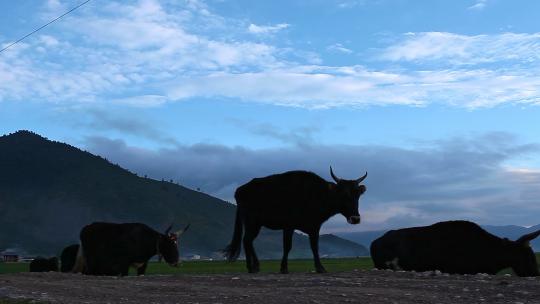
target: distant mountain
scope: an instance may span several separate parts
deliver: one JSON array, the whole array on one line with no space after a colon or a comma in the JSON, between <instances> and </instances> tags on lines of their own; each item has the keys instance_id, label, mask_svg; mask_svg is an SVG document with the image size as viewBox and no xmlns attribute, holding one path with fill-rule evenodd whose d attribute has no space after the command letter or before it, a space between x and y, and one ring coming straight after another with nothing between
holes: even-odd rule
<instances>
[{"instance_id":1,"label":"distant mountain","mask_svg":"<svg viewBox=\"0 0 540 304\"><path fill-rule=\"evenodd\" d=\"M177 229L190 222L192 227L183 237L180 248L183 255L196 254L210 256L227 245L231 238L236 206L206 194L173 183L140 177L100 157L63 143L54 142L29 131L18 132L0 137L0 248L17 248L29 254L58 254L65 245L78 242L79 231L84 225L96 221L123 222L143 222L158 230L163 230L171 223L175 223ZM352 256L363 255L368 251L360 245L331 236L322 236L321 241L321 255L338 256ZM281 234L264 230L256 241L256 247L261 257L281 257ZM311 256L306 236L296 235L291 256L302 257Z\"/></svg>"},{"instance_id":2,"label":"distant mountain","mask_svg":"<svg viewBox=\"0 0 540 304\"><path fill-rule=\"evenodd\" d=\"M507 238L512 240L516 240L521 236L525 234L540 230L540 225L533 226L528 228L527 227L512 225L501 226L487 225L482 226L482 228L491 233L500 237ZM373 241L381 236L389 230L380 230L376 231L352 232L338 233L336 234L340 237L352 241L356 243L361 244L368 248L370 247L372 241ZM535 251L540 252L540 237L531 242L531 245Z\"/></svg>"},{"instance_id":3,"label":"distant mountain","mask_svg":"<svg viewBox=\"0 0 540 304\"><path fill-rule=\"evenodd\" d=\"M388 231L389 230L379 230L375 231L352 232L343 232L337 233L335 234L342 238L360 244L364 246L369 250L369 248L371 244L374 240L378 238Z\"/></svg>"},{"instance_id":4,"label":"distant mountain","mask_svg":"<svg viewBox=\"0 0 540 304\"><path fill-rule=\"evenodd\" d=\"M322 234L319 239L319 247L321 257L331 258L342 257L350 257L365 256L369 255L368 249L362 245L356 243L352 241L344 239L332 234ZM282 231L272 231L266 230L262 237L260 235L255 241L255 247L258 252L263 244L264 244L266 248L265 253L267 258L278 259L282 257ZM299 258L312 257L309 240L306 236L296 233L293 238L293 248L289 256L291 258Z\"/></svg>"}]
</instances>

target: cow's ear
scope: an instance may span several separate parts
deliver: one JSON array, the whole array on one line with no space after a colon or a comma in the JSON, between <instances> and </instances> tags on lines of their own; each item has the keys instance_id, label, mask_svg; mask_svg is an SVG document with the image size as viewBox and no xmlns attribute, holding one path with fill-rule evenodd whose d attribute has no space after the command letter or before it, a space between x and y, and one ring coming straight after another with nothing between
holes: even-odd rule
<instances>
[{"instance_id":1,"label":"cow's ear","mask_svg":"<svg viewBox=\"0 0 540 304\"><path fill-rule=\"evenodd\" d=\"M367 189L365 185L359 185L359 190L360 194L363 194Z\"/></svg>"},{"instance_id":2,"label":"cow's ear","mask_svg":"<svg viewBox=\"0 0 540 304\"><path fill-rule=\"evenodd\" d=\"M538 231L524 235L517 240L515 241L525 246L530 246L529 243L530 241L534 239L540 235L540 230L538 230Z\"/></svg>"}]
</instances>

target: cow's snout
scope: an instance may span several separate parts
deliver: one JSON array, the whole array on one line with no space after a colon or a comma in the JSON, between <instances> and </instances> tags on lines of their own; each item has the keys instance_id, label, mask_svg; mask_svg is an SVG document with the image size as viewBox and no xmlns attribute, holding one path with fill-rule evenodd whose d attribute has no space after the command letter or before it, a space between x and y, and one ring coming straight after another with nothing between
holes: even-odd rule
<instances>
[{"instance_id":1,"label":"cow's snout","mask_svg":"<svg viewBox=\"0 0 540 304\"><path fill-rule=\"evenodd\" d=\"M351 216L347 218L348 223L351 224L359 224L361 220L360 216Z\"/></svg>"}]
</instances>

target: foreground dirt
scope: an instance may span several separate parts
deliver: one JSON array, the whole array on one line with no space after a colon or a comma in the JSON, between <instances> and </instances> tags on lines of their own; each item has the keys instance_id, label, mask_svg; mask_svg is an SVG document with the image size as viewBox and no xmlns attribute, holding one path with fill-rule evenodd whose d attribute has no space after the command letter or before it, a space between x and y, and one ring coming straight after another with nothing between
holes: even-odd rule
<instances>
[{"instance_id":1,"label":"foreground dirt","mask_svg":"<svg viewBox=\"0 0 540 304\"><path fill-rule=\"evenodd\" d=\"M282 275L274 274L187 275L127 277L93 277L73 274L51 273L23 273L0 276L0 299L28 299L40 302L65 303L258 303L505 303L540 303L540 278L520 278L512 276L492 276L484 275L464 276L435 273L392 272L372 270L326 274L322 275L310 273Z\"/></svg>"}]
</instances>

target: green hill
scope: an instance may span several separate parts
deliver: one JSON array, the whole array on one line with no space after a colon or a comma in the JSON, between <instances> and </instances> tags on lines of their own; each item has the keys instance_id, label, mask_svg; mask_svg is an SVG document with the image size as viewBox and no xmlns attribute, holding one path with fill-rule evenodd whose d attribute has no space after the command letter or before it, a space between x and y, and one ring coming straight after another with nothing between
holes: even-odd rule
<instances>
[{"instance_id":1,"label":"green hill","mask_svg":"<svg viewBox=\"0 0 540 304\"><path fill-rule=\"evenodd\" d=\"M140 177L100 157L63 143L54 142L29 131L20 131L0 138L0 248L19 248L30 254L58 254L64 246L78 241L79 230L85 225L95 221L124 222L143 222L158 230L162 230L171 223L175 223L177 229L190 222L191 228L181 241L181 255L198 254L209 257L227 245L232 235L235 206L212 196L172 183ZM364 255L368 252L363 246L334 237L321 237L321 255L336 256L351 256ZM261 257L279 257L281 253L281 233L264 231L255 242ZM307 257L311 255L306 236L296 235L291 256Z\"/></svg>"}]
</instances>

